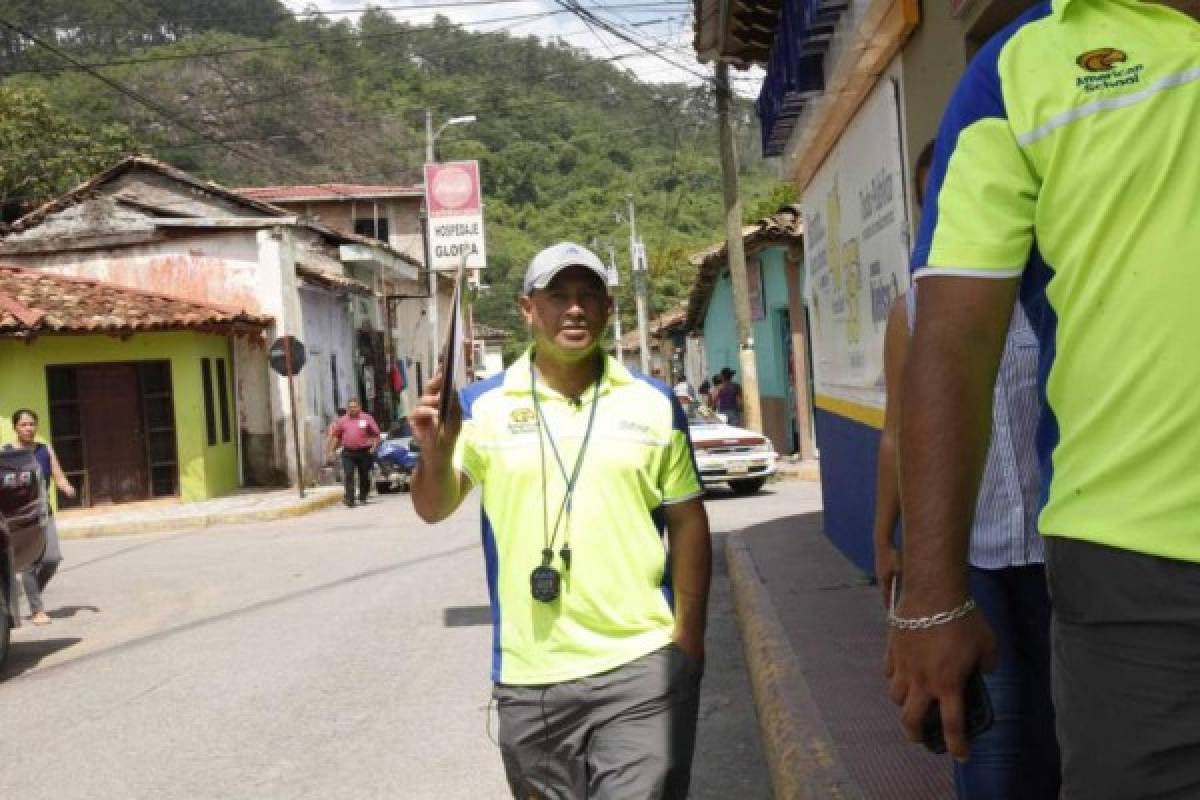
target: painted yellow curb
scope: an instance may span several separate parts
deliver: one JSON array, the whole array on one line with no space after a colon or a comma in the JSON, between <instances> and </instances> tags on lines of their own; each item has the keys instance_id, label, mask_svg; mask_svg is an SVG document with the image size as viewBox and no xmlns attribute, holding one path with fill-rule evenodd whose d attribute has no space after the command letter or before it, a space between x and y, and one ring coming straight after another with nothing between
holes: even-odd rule
<instances>
[{"instance_id":1,"label":"painted yellow curb","mask_svg":"<svg viewBox=\"0 0 1200 800\"><path fill-rule=\"evenodd\" d=\"M747 544L735 533L726 538L726 559L764 748L776 800L860 800L863 793L849 777L839 758L833 741L813 700L798 659L759 577Z\"/></svg>"},{"instance_id":2,"label":"painted yellow curb","mask_svg":"<svg viewBox=\"0 0 1200 800\"><path fill-rule=\"evenodd\" d=\"M152 533L204 528L220 525L276 520L301 516L322 509L340 502L343 494L339 491L315 495L293 504L269 509L236 510L182 517L110 522L99 521L76 525L59 521L58 533L60 539L82 539L142 533Z\"/></svg>"}]
</instances>

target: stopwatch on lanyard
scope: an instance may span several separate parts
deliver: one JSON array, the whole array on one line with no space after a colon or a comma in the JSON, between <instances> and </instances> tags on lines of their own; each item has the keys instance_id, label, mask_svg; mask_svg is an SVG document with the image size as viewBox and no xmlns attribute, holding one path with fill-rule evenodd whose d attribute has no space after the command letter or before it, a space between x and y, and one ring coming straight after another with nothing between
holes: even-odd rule
<instances>
[{"instance_id":1,"label":"stopwatch on lanyard","mask_svg":"<svg viewBox=\"0 0 1200 800\"><path fill-rule=\"evenodd\" d=\"M538 397L533 353L530 357L531 388L538 429L542 492L543 518L543 547L540 565L532 571L530 580L532 597L541 602L550 603L559 598L561 590L561 574L552 564L554 556L554 547L561 527L563 531L563 544L559 553L564 569L569 570L571 565L571 552L569 544L571 517L574 494L594 425L603 373L603 368L595 383L587 427L572 471L568 473L545 417ZM546 449L544 444L548 441L566 488L553 528L549 524L547 489Z\"/></svg>"}]
</instances>

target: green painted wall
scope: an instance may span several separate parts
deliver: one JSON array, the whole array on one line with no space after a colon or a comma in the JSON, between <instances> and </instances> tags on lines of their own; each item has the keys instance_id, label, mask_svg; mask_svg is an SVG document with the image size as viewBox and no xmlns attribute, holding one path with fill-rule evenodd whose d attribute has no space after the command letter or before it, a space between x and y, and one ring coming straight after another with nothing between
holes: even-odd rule
<instances>
[{"instance_id":1,"label":"green painted wall","mask_svg":"<svg viewBox=\"0 0 1200 800\"><path fill-rule=\"evenodd\" d=\"M15 439L9 419L14 408L29 407L37 412L41 420L41 433L48 442L51 437L46 368L50 366L158 360L168 360L171 366L180 494L182 501L200 500L228 493L238 487L236 441L239 434L233 396L231 347L227 337L187 332L138 334L126 340L108 336L41 336L31 344L0 337L0 441L9 442ZM217 445L208 446L202 392L201 358L213 358L213 402L217 424ZM229 443L221 441L219 400L215 359L225 358L231 433Z\"/></svg>"},{"instance_id":2,"label":"green painted wall","mask_svg":"<svg viewBox=\"0 0 1200 800\"><path fill-rule=\"evenodd\" d=\"M763 319L751 322L761 396L783 398L787 397L787 379L778 316L775 311L788 308L788 297L785 254L785 248L773 247L758 253L762 266L762 293L765 312ZM738 360L735 317L733 312L732 289L728 271L725 271L715 283L704 325L704 338L709 378L724 367L738 369Z\"/></svg>"}]
</instances>

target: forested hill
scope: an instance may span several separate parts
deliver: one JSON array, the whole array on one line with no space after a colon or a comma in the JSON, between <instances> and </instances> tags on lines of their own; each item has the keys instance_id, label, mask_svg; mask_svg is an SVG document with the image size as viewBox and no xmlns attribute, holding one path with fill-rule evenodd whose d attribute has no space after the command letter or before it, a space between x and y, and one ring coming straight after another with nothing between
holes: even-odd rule
<instances>
[{"instance_id":1,"label":"forested hill","mask_svg":"<svg viewBox=\"0 0 1200 800\"><path fill-rule=\"evenodd\" d=\"M643 52L631 45L599 58L577 47L580 37L547 43L523 33L538 17L498 3L486 33L465 30L440 17L429 25L407 24L396 11L371 10L352 22L342 17L290 14L278 0L0 0L0 200L9 216L68 187L134 149L229 186L327 181L416 183L424 156L424 110L432 109L437 121L472 113L479 121L448 129L438 141L439 159L479 159L484 183L492 290L479 297L478 318L514 330L513 298L522 267L540 246L562 239L616 246L624 269L627 259L626 195L636 199L638 230L649 247L655 309L677 303L691 285L685 256L720 234L721 195L712 86L646 83L622 65L631 54ZM744 195L753 211L766 210L781 197L758 163L750 103L739 102L739 133ZM706 73L689 55L643 36L638 40L673 61ZM675 14L688 4L663 2Z\"/></svg>"}]
</instances>

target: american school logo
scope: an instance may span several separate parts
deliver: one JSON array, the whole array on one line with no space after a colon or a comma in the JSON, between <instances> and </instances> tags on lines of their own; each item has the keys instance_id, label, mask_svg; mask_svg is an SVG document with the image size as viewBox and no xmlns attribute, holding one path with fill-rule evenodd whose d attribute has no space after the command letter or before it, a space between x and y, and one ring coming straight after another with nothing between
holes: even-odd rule
<instances>
[{"instance_id":1,"label":"american school logo","mask_svg":"<svg viewBox=\"0 0 1200 800\"><path fill-rule=\"evenodd\" d=\"M1076 60L1076 64L1087 71L1095 73L1109 71L1118 63L1127 62L1127 54L1123 51L1110 47L1104 47L1085 52L1079 55Z\"/></svg>"},{"instance_id":2,"label":"american school logo","mask_svg":"<svg viewBox=\"0 0 1200 800\"><path fill-rule=\"evenodd\" d=\"M518 435L523 434L536 433L538 429L536 422L536 414L532 408L515 408L510 413L510 419L508 427L511 435Z\"/></svg>"},{"instance_id":3,"label":"american school logo","mask_svg":"<svg viewBox=\"0 0 1200 800\"><path fill-rule=\"evenodd\" d=\"M1126 66L1129 58L1125 51L1111 47L1103 47L1084 52L1076 58L1075 63L1087 74L1076 76L1076 87L1088 93L1131 86L1140 82L1145 66L1139 63Z\"/></svg>"}]
</instances>

